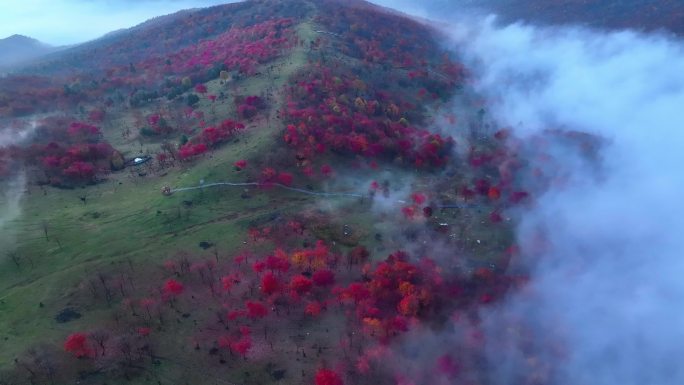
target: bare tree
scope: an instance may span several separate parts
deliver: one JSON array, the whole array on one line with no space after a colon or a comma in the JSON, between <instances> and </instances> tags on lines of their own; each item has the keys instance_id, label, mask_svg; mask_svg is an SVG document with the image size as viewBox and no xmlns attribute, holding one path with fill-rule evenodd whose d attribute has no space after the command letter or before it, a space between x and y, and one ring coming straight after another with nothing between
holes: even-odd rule
<instances>
[{"instance_id":1,"label":"bare tree","mask_svg":"<svg viewBox=\"0 0 684 385\"><path fill-rule=\"evenodd\" d=\"M47 221L43 220L41 226L42 224L42 229L43 229L46 240L46 242L49 242L48 229L48 225Z\"/></svg>"},{"instance_id":2,"label":"bare tree","mask_svg":"<svg viewBox=\"0 0 684 385\"><path fill-rule=\"evenodd\" d=\"M110 339L110 335L108 331L103 329L100 329L95 331L90 334L91 339L96 342L97 345L96 350L97 348L100 352L99 356L105 356L107 352L107 343Z\"/></svg>"},{"instance_id":3,"label":"bare tree","mask_svg":"<svg viewBox=\"0 0 684 385\"><path fill-rule=\"evenodd\" d=\"M54 384L57 371L56 361L54 356L54 352L50 348L43 346L29 348L23 357L15 359L15 365L20 368L28 372L28 379L31 384L46 384L44 383Z\"/></svg>"},{"instance_id":4,"label":"bare tree","mask_svg":"<svg viewBox=\"0 0 684 385\"><path fill-rule=\"evenodd\" d=\"M8 252L7 254L13 262L17 267L18 268L20 268L20 258L16 252Z\"/></svg>"}]
</instances>

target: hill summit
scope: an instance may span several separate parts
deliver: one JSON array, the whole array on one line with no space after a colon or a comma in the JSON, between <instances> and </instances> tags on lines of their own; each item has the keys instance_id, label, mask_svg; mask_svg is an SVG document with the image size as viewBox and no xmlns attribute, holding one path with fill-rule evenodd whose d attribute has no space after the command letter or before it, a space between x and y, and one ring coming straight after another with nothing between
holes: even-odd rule
<instances>
[{"instance_id":1,"label":"hill summit","mask_svg":"<svg viewBox=\"0 0 684 385\"><path fill-rule=\"evenodd\" d=\"M0 68L23 63L54 51L56 50L56 48L32 38L22 35L16 34L0 40Z\"/></svg>"},{"instance_id":2,"label":"hill summit","mask_svg":"<svg viewBox=\"0 0 684 385\"><path fill-rule=\"evenodd\" d=\"M0 115L12 130L33 133L29 142L0 149L0 179L11 180L23 172L28 180L20 217L2 230L16 239L8 258L0 259L0 337L9 342L0 352L0 382L16 383L239 384L395 384L398 377L418 383L450 383L459 372L475 378L486 373L474 363L483 352L481 344L439 344L422 353L415 333L452 328L456 313L476 312L479 305L500 300L517 281L504 273L515 242L503 209L525 203L529 195L509 180L523 164L502 146L507 134L487 125L481 102L468 91L468 70L441 43L441 34L426 24L362 1L254 0L176 13L49 56L22 74L0 78ZM477 325L457 325L464 334L478 334ZM417 354L425 359L425 366L409 365ZM439 251L424 246L442 244ZM462 115L454 116L454 102Z\"/></svg>"}]
</instances>

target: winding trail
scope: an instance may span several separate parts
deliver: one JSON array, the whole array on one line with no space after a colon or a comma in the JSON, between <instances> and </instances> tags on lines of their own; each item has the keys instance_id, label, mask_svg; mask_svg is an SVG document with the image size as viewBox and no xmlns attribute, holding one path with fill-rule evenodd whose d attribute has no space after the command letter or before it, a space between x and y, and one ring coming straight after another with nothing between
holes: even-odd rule
<instances>
[{"instance_id":1,"label":"winding trail","mask_svg":"<svg viewBox=\"0 0 684 385\"><path fill-rule=\"evenodd\" d=\"M349 192L337 192L315 191L288 186L280 183L238 182L216 182L208 184L201 184L197 186L183 187L167 190L165 195L171 195L178 192L183 192L197 190L202 190L206 188L219 187L278 187L282 189L309 195L329 198L336 197L361 198L371 197L369 194L365 194ZM476 204L452 204L444 204L433 206L437 209L454 209L473 208L479 206ZM404 200L395 200L395 203L404 204L408 202Z\"/></svg>"},{"instance_id":2,"label":"winding trail","mask_svg":"<svg viewBox=\"0 0 684 385\"><path fill-rule=\"evenodd\" d=\"M190 191L207 188L224 186L235 187L244 187L248 186L259 187L278 187L287 190L306 194L316 196L333 197L337 196L344 197L349 197L362 198L366 195L355 193L333 192L319 192L298 188L291 187L280 183L269 183L247 182L242 183L222 182L216 182L218 183L205 184L201 184L197 186L178 188L169 190L171 194L178 192Z\"/></svg>"}]
</instances>

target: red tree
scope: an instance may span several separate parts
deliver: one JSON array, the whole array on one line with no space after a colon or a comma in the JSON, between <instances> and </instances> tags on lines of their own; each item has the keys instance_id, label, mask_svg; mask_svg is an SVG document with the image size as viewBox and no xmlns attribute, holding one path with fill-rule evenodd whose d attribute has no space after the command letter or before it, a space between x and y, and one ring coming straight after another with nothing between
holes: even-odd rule
<instances>
[{"instance_id":1,"label":"red tree","mask_svg":"<svg viewBox=\"0 0 684 385\"><path fill-rule=\"evenodd\" d=\"M328 369L323 368L318 370L315 376L315 385L343 385L343 381L335 371Z\"/></svg>"},{"instance_id":2,"label":"red tree","mask_svg":"<svg viewBox=\"0 0 684 385\"><path fill-rule=\"evenodd\" d=\"M76 161L67 168L62 171L64 175L73 179L85 182L90 181L94 178L95 174L95 168L92 164L88 162Z\"/></svg>"},{"instance_id":3,"label":"red tree","mask_svg":"<svg viewBox=\"0 0 684 385\"><path fill-rule=\"evenodd\" d=\"M168 279L165 283L162 289L165 298L169 299L173 299L179 296L184 290L184 286L179 282L173 279Z\"/></svg>"},{"instance_id":4,"label":"red tree","mask_svg":"<svg viewBox=\"0 0 684 385\"><path fill-rule=\"evenodd\" d=\"M304 294L310 291L312 287L312 280L302 275L297 275L292 278L290 284L290 289L300 295Z\"/></svg>"},{"instance_id":5,"label":"red tree","mask_svg":"<svg viewBox=\"0 0 684 385\"><path fill-rule=\"evenodd\" d=\"M230 348L242 356L246 358L247 355L252 346L252 341L250 335L243 335L239 340L235 341L230 344Z\"/></svg>"},{"instance_id":6,"label":"red tree","mask_svg":"<svg viewBox=\"0 0 684 385\"><path fill-rule=\"evenodd\" d=\"M319 270L314 273L312 277L313 282L318 286L327 286L331 285L335 283L335 275L332 271L325 269L327 270Z\"/></svg>"},{"instance_id":7,"label":"red tree","mask_svg":"<svg viewBox=\"0 0 684 385\"><path fill-rule=\"evenodd\" d=\"M263 276L261 283L261 292L266 295L270 295L276 293L280 288L280 284L276 276L272 272L268 272Z\"/></svg>"},{"instance_id":8,"label":"red tree","mask_svg":"<svg viewBox=\"0 0 684 385\"><path fill-rule=\"evenodd\" d=\"M195 87L195 91L198 93L202 94L206 94L208 90L207 91L207 87L203 84L197 84Z\"/></svg>"},{"instance_id":9,"label":"red tree","mask_svg":"<svg viewBox=\"0 0 684 385\"><path fill-rule=\"evenodd\" d=\"M322 311L322 307L320 303L316 301L314 301L308 303L305 308L305 314L306 314L312 317L317 317Z\"/></svg>"},{"instance_id":10,"label":"red tree","mask_svg":"<svg viewBox=\"0 0 684 385\"><path fill-rule=\"evenodd\" d=\"M91 348L88 345L88 338L86 334L77 332L68 336L64 344L65 351L72 353L75 357L79 358L91 356L93 352Z\"/></svg>"},{"instance_id":11,"label":"red tree","mask_svg":"<svg viewBox=\"0 0 684 385\"><path fill-rule=\"evenodd\" d=\"M278 182L283 185L288 186L292 185L293 178L292 174L285 172L281 172L278 176Z\"/></svg>"},{"instance_id":12,"label":"red tree","mask_svg":"<svg viewBox=\"0 0 684 385\"><path fill-rule=\"evenodd\" d=\"M492 186L492 187L489 188L487 196L492 200L497 200L500 198L501 194L500 189L497 187Z\"/></svg>"},{"instance_id":13,"label":"red tree","mask_svg":"<svg viewBox=\"0 0 684 385\"><path fill-rule=\"evenodd\" d=\"M250 301L246 303L248 316L253 319L257 319L264 318L268 313L268 309L263 303L256 301L254 302Z\"/></svg>"},{"instance_id":14,"label":"red tree","mask_svg":"<svg viewBox=\"0 0 684 385\"><path fill-rule=\"evenodd\" d=\"M425 202L427 198L426 198L425 194L419 193L413 193L411 196L411 198L416 205L423 205Z\"/></svg>"}]
</instances>

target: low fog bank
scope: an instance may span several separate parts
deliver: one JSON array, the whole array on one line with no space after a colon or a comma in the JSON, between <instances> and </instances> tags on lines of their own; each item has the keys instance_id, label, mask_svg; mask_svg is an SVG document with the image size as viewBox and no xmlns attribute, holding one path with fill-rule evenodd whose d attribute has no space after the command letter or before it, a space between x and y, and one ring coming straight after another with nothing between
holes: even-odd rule
<instances>
[{"instance_id":1,"label":"low fog bank","mask_svg":"<svg viewBox=\"0 0 684 385\"><path fill-rule=\"evenodd\" d=\"M545 28L516 24L498 28L491 17L484 21L458 22L452 31L455 49L464 56L476 79L475 88L488 99L490 115L500 124L513 127L519 137L531 137L549 128L588 132L606 139L608 144L602 149L600 163L593 165L576 161L582 156L571 152L564 154L549 150L568 177L562 184L538 194L536 207L522 215L518 235L522 251L519 263L527 266L533 274L530 289L512 296L509 301L483 315L488 322L492 351L493 383L512 384L522 371L545 371L548 364L555 384L684 384L684 369L679 362L684 353L684 281L680 278L684 268L684 215L680 192L684 191L684 175L679 168L684 161L684 136L679 117L684 100L684 44L655 35L643 35L627 31L604 33L577 28ZM509 320L516 320L532 331L532 337L505 330ZM531 356L544 354L550 362L532 361ZM544 248L539 251L539 233L544 235ZM540 258L526 259L535 252Z\"/></svg>"},{"instance_id":2,"label":"low fog bank","mask_svg":"<svg viewBox=\"0 0 684 385\"><path fill-rule=\"evenodd\" d=\"M511 214L521 217L516 236L522 252L514 264L532 274L529 287L481 313L487 334L489 384L534 383L612 385L664 385L684 383L684 370L679 361L684 354L684 282L680 276L684 269L684 206L679 193L684 190L684 173L679 169L684 160L684 135L679 116L684 100L684 43L658 34L644 34L631 31L606 32L570 26L544 27L522 24L500 25L495 18L463 16L459 1L449 6L438 0L432 1L423 6L397 0L379 2L422 18L432 18L449 24L448 32L452 39L447 45L463 58L473 77L473 88L487 99L489 117L501 126L510 127L522 141L544 143L527 162L548 172L554 168L557 179L542 191L534 179L523 181L535 195L535 205L527 212ZM602 144L597 159L588 160L582 151L560 143L547 129L585 132L596 136Z\"/></svg>"},{"instance_id":3,"label":"low fog bank","mask_svg":"<svg viewBox=\"0 0 684 385\"><path fill-rule=\"evenodd\" d=\"M2 127L0 124L0 148L2 148L14 145L20 144L28 140L35 131L37 127L36 121L32 121L24 127Z\"/></svg>"},{"instance_id":4,"label":"low fog bank","mask_svg":"<svg viewBox=\"0 0 684 385\"><path fill-rule=\"evenodd\" d=\"M25 191L27 182L27 178L23 168L20 162L9 159L4 159L10 167L10 174L0 179L0 247L2 252L8 252L13 248L15 241L14 231L11 229L10 222L18 218L21 213L21 200ZM31 138L36 128L36 122L32 121L24 127L0 127L0 149L11 146L23 143Z\"/></svg>"},{"instance_id":5,"label":"low fog bank","mask_svg":"<svg viewBox=\"0 0 684 385\"><path fill-rule=\"evenodd\" d=\"M21 172L7 180L3 181L2 189L0 187L0 247L3 252L11 251L14 245L15 239L16 241L14 232L9 225L10 222L18 218L21 213L21 201L26 185L26 178L25 173Z\"/></svg>"}]
</instances>

